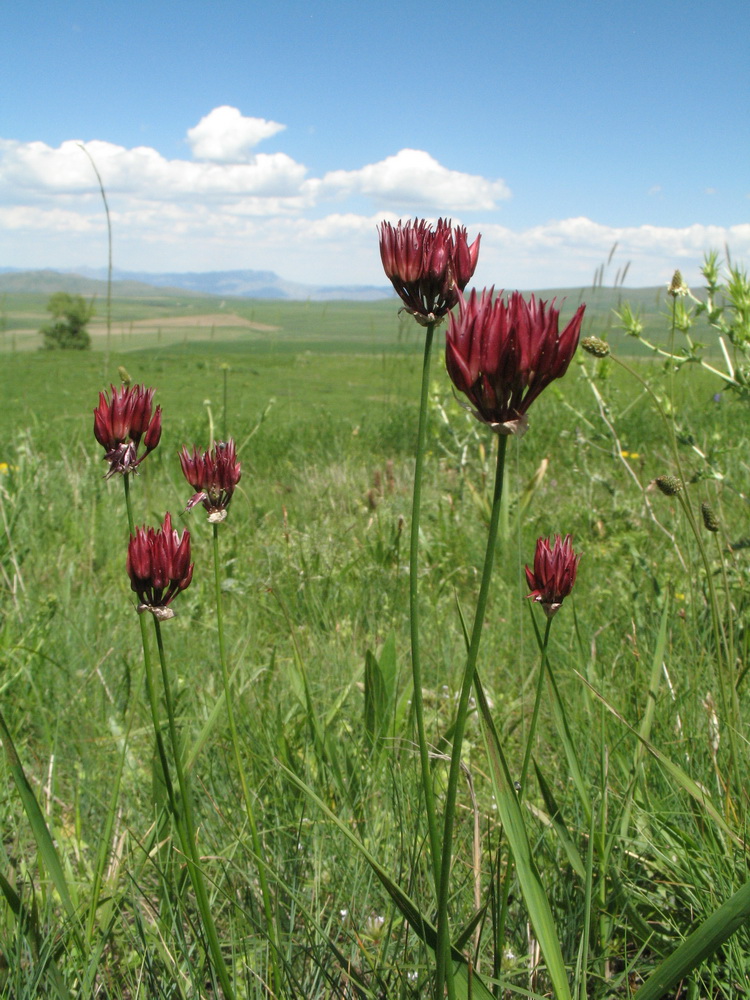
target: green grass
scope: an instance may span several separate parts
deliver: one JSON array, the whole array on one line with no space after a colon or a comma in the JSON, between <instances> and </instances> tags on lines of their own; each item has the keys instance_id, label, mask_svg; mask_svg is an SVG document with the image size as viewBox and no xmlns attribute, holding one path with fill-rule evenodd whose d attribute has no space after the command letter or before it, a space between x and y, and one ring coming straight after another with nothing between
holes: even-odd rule
<instances>
[{"instance_id":1,"label":"green grass","mask_svg":"<svg viewBox=\"0 0 750 1000\"><path fill-rule=\"evenodd\" d=\"M217 997L189 882L159 807L163 800L143 679L137 617L124 567L127 536L121 481L103 479L102 451L91 433L97 394L125 367L133 379L154 386L165 416L162 441L131 483L137 523L160 523L167 508L192 534L196 575L163 629L182 736L191 768L205 877L238 996L263 997L271 972L257 872L224 712L212 596L211 532L200 508L181 519L190 492L176 461L182 443L208 446L208 408L220 435L227 375L227 429L240 446L243 477L221 534L228 653L236 684L235 713L274 899L285 997L428 996L430 953L346 835L282 770L286 767L308 786L432 920L434 908L409 704L408 532L421 336L390 304L231 303L239 316L281 328L271 336L204 329L168 345L153 331L75 356L7 349L0 374L0 573L0 706L85 922L102 830L114 814L111 848L91 946L79 945L2 759L0 872L23 905L21 920L5 902L0 909L0 996ZM479 666L512 779L521 771L539 660L521 575L539 535L571 532L583 556L576 588L553 622L549 657L583 784L577 785L554 702L545 696L535 740L523 814L575 997L627 997L627 975L638 981L745 882L748 682L738 684L739 716L721 709L717 651L701 552L678 502L646 487L658 474L676 474L670 438L652 400L626 371L583 355L531 408L529 434L508 446L508 491ZM489 512L492 437L454 401L442 363L435 364L422 525L423 654L427 728L438 751L446 749L465 652L456 605L473 612ZM722 523L720 535L702 534L736 681L748 661L748 404L727 394L715 403L719 380L693 365L675 378L679 444L691 505L710 499ZM478 720L471 714L462 753L475 785L481 853L473 859L473 803L461 779L450 910L454 930L471 920L475 861L485 910L476 957L484 980L502 982L503 996L547 992L546 971L530 974L526 908L495 808L489 765ZM747 924L669 996L737 997L749 987ZM367 650L380 658L391 641L395 650L396 701L383 720L388 736L373 747L367 735L364 685ZM215 302L115 302L116 322L217 311ZM665 400L670 388L660 364L635 359L637 370ZM671 770L647 751L592 689L679 770ZM624 458L602 418L588 379L599 391ZM444 794L448 766L436 762L436 793ZM124 752L122 782L113 808L113 775ZM7 296L7 315L35 306ZM705 802L690 794L687 777L699 783ZM593 308L592 333L607 320ZM644 732L651 689L656 709Z\"/></svg>"}]
</instances>

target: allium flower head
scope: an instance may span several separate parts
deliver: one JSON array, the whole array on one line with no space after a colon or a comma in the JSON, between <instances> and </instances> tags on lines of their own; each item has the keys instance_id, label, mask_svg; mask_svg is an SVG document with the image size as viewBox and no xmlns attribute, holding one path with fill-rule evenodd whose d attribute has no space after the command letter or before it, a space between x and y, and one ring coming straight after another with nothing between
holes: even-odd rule
<instances>
[{"instance_id":1,"label":"allium flower head","mask_svg":"<svg viewBox=\"0 0 750 1000\"><path fill-rule=\"evenodd\" d=\"M160 621L174 617L174 612L169 606L177 594L187 588L192 580L193 566L190 562L190 533L184 530L181 537L172 527L171 516L168 512L160 529L137 527L135 535L130 537L126 568L131 581L131 588L138 596L140 602L137 609L140 614L148 610Z\"/></svg>"},{"instance_id":2,"label":"allium flower head","mask_svg":"<svg viewBox=\"0 0 750 1000\"><path fill-rule=\"evenodd\" d=\"M384 221L379 227L380 250L384 271L409 312L423 325L439 322L457 302L459 291L463 291L475 270L479 252L480 236L469 246L465 227L452 227L450 220L439 219L434 229L426 220L416 220L403 224L400 220L396 228Z\"/></svg>"},{"instance_id":3,"label":"allium flower head","mask_svg":"<svg viewBox=\"0 0 750 1000\"><path fill-rule=\"evenodd\" d=\"M563 332L559 333L559 312L554 306L531 296L527 302L519 292L514 292L506 301L500 296L493 300L493 289L484 290L479 297L474 290L468 299L459 296L459 315L452 314L446 334L446 367L455 387L466 395L473 407L474 415L501 434L523 434L527 426L526 410L550 382L564 375L576 350L585 306L581 305Z\"/></svg>"},{"instance_id":4,"label":"allium flower head","mask_svg":"<svg viewBox=\"0 0 750 1000\"><path fill-rule=\"evenodd\" d=\"M118 389L111 385L111 400L106 392L99 393L99 404L94 411L94 433L97 440L105 449L105 458L110 464L106 479L117 473L125 474L137 471L138 464L158 445L161 434L161 409L159 405L152 414L153 389L142 385L124 386ZM139 457L137 453L142 440L146 451Z\"/></svg>"},{"instance_id":5,"label":"allium flower head","mask_svg":"<svg viewBox=\"0 0 750 1000\"><path fill-rule=\"evenodd\" d=\"M192 457L184 446L180 454L180 460L184 476L196 492L189 500L186 509L190 510L201 502L208 512L208 520L214 523L224 521L235 488L241 477L241 468L236 456L235 442L231 439L226 442L216 442L213 448L201 455L194 445Z\"/></svg>"},{"instance_id":6,"label":"allium flower head","mask_svg":"<svg viewBox=\"0 0 750 1000\"><path fill-rule=\"evenodd\" d=\"M576 579L577 569L580 558L573 550L570 535L566 535L563 541L558 533L552 543L550 539L538 538L536 546L533 571L526 565L525 572L531 591L527 596L540 603L547 617L552 617L560 607L564 599L571 591Z\"/></svg>"}]
</instances>

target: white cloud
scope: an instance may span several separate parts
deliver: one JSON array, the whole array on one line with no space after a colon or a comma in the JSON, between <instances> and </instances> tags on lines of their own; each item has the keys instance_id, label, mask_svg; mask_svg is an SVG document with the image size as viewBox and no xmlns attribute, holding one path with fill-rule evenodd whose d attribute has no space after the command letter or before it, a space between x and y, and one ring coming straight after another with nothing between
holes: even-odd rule
<instances>
[{"instance_id":1,"label":"white cloud","mask_svg":"<svg viewBox=\"0 0 750 1000\"><path fill-rule=\"evenodd\" d=\"M352 283L385 284L377 248L376 223L416 214L431 217L452 216L457 225L465 212L485 221L468 225L470 238L480 231L484 234L475 283L508 287L587 286L615 242L619 247L609 275L629 261L629 285L652 285L668 281L677 265L694 284L704 250L729 246L736 260L750 260L750 225L666 227L649 226L613 227L579 216L514 230L499 224L498 206L511 195L504 181L450 170L424 151L407 149L356 170L337 170L312 178L305 167L283 152L250 154L255 145L284 127L225 107L215 109L187 134L197 159L168 159L151 146L128 148L98 139L87 143L106 187L113 224L115 259L117 267L152 271L245 268L274 270L289 280L340 285ZM97 181L89 161L74 139L54 148L42 143L0 139L0 266L73 268L81 264L99 265L106 256L106 228Z\"/></svg>"},{"instance_id":2,"label":"white cloud","mask_svg":"<svg viewBox=\"0 0 750 1000\"><path fill-rule=\"evenodd\" d=\"M510 198L510 191L503 180L494 180L447 169L425 151L412 149L402 149L396 154L378 162L353 171L338 170L327 173L320 181L311 182L323 196L344 197L358 194L368 196L380 207L386 205L409 206L416 208L433 208L439 212L488 211L496 209L498 201Z\"/></svg>"},{"instance_id":3,"label":"white cloud","mask_svg":"<svg viewBox=\"0 0 750 1000\"><path fill-rule=\"evenodd\" d=\"M284 130L286 126L266 119L242 116L239 109L225 105L214 109L200 120L198 124L187 131L187 140L196 159L222 163L240 163L251 162L253 158L252 150L260 142Z\"/></svg>"},{"instance_id":4,"label":"white cloud","mask_svg":"<svg viewBox=\"0 0 750 1000\"><path fill-rule=\"evenodd\" d=\"M283 153L259 154L249 164L222 164L166 159L151 147L126 148L96 139L85 146L94 159L108 195L129 194L151 199L200 198L204 196L230 197L239 195L298 196L306 173L305 167ZM52 194L98 191L98 186L89 161L77 141L68 140L55 149L40 142L25 143L0 139L0 201L30 197L35 200Z\"/></svg>"},{"instance_id":5,"label":"white cloud","mask_svg":"<svg viewBox=\"0 0 750 1000\"><path fill-rule=\"evenodd\" d=\"M750 223L727 227L699 225L684 227L666 227L647 225L628 227L607 226L582 217L553 221L518 232L493 224L480 226L483 235L479 263L475 277L478 284L495 284L499 287L547 288L558 286L585 286L591 283L596 269L607 262L611 250L617 244L610 268L605 269L604 282L612 282L618 269L629 263L627 282L630 287L658 285L669 281L676 267L683 269L688 282L700 284L699 268L705 251L728 246L736 259L750 260Z\"/></svg>"}]
</instances>

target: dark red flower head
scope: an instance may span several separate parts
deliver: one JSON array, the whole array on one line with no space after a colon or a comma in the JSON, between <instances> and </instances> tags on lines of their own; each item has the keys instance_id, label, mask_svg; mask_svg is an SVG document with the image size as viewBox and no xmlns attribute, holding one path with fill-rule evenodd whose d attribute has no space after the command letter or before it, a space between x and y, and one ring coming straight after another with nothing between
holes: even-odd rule
<instances>
[{"instance_id":1,"label":"dark red flower head","mask_svg":"<svg viewBox=\"0 0 750 1000\"><path fill-rule=\"evenodd\" d=\"M474 290L467 301L460 295L458 316L452 314L446 336L446 366L454 385L469 398L476 416L502 434L523 434L527 425L526 410L550 382L564 375L577 347L585 305L581 305L563 332L558 329L559 310L531 295L528 302L516 291L505 302L501 295L493 300L493 289L485 289L479 298Z\"/></svg>"},{"instance_id":2,"label":"dark red flower head","mask_svg":"<svg viewBox=\"0 0 750 1000\"><path fill-rule=\"evenodd\" d=\"M201 502L208 512L208 521L219 522L226 518L227 510L235 488L241 477L241 467L236 457L235 442L231 439L226 442L217 442L212 449L201 455L194 445L191 457L184 445L180 454L180 460L184 476L196 492L189 500L186 509L189 510Z\"/></svg>"},{"instance_id":3,"label":"dark red flower head","mask_svg":"<svg viewBox=\"0 0 750 1000\"><path fill-rule=\"evenodd\" d=\"M405 224L400 221L396 227L384 222L379 226L380 252L385 272L410 313L423 325L440 321L457 302L459 291L463 291L475 270L479 252L480 236L469 246L465 227L451 227L451 221L439 219L435 230L426 220L416 220Z\"/></svg>"},{"instance_id":4,"label":"dark red flower head","mask_svg":"<svg viewBox=\"0 0 750 1000\"><path fill-rule=\"evenodd\" d=\"M143 385L123 386L118 389L111 385L111 401L105 391L99 393L99 405L94 411L94 431L96 439L105 449L105 458L110 464L107 479L115 473L125 474L136 471L143 458L158 445L161 434L161 407L157 406L152 415L152 405L154 390ZM142 439L145 447L145 453L138 458L138 450Z\"/></svg>"},{"instance_id":5,"label":"dark red flower head","mask_svg":"<svg viewBox=\"0 0 750 1000\"><path fill-rule=\"evenodd\" d=\"M181 537L172 527L171 516L168 512L160 529L137 528L135 535L130 537L126 568L131 581L131 589L139 596L138 612L150 611L160 621L173 617L174 613L169 606L177 594L188 587L192 579L194 565L190 563L190 533L184 530Z\"/></svg>"},{"instance_id":6,"label":"dark red flower head","mask_svg":"<svg viewBox=\"0 0 750 1000\"><path fill-rule=\"evenodd\" d=\"M563 541L558 533L550 545L550 539L538 538L536 547L533 573L527 565L525 571L528 583L532 589L528 596L541 604L547 616L551 617L560 607L564 599L571 591L576 579L577 569L580 558L573 549L570 535L566 535Z\"/></svg>"}]
</instances>

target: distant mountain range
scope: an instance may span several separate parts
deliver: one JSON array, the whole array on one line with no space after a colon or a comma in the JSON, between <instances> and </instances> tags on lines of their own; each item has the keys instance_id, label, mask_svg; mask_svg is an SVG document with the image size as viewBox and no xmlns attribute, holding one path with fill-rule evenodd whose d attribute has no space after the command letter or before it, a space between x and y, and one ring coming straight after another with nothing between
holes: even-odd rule
<instances>
[{"instance_id":1,"label":"distant mountain range","mask_svg":"<svg viewBox=\"0 0 750 1000\"><path fill-rule=\"evenodd\" d=\"M322 301L329 300L348 300L371 301L389 298L395 294L390 286L318 286L289 282L270 271L238 270L206 272L181 272L161 273L135 272L113 269L113 291L117 296L142 295L150 288L160 288L203 295L249 298ZM106 289L107 268L93 268L81 267L75 273L48 269L32 271L0 267L0 291L21 293L25 292L48 293L66 291L72 294L102 294Z\"/></svg>"}]
</instances>

